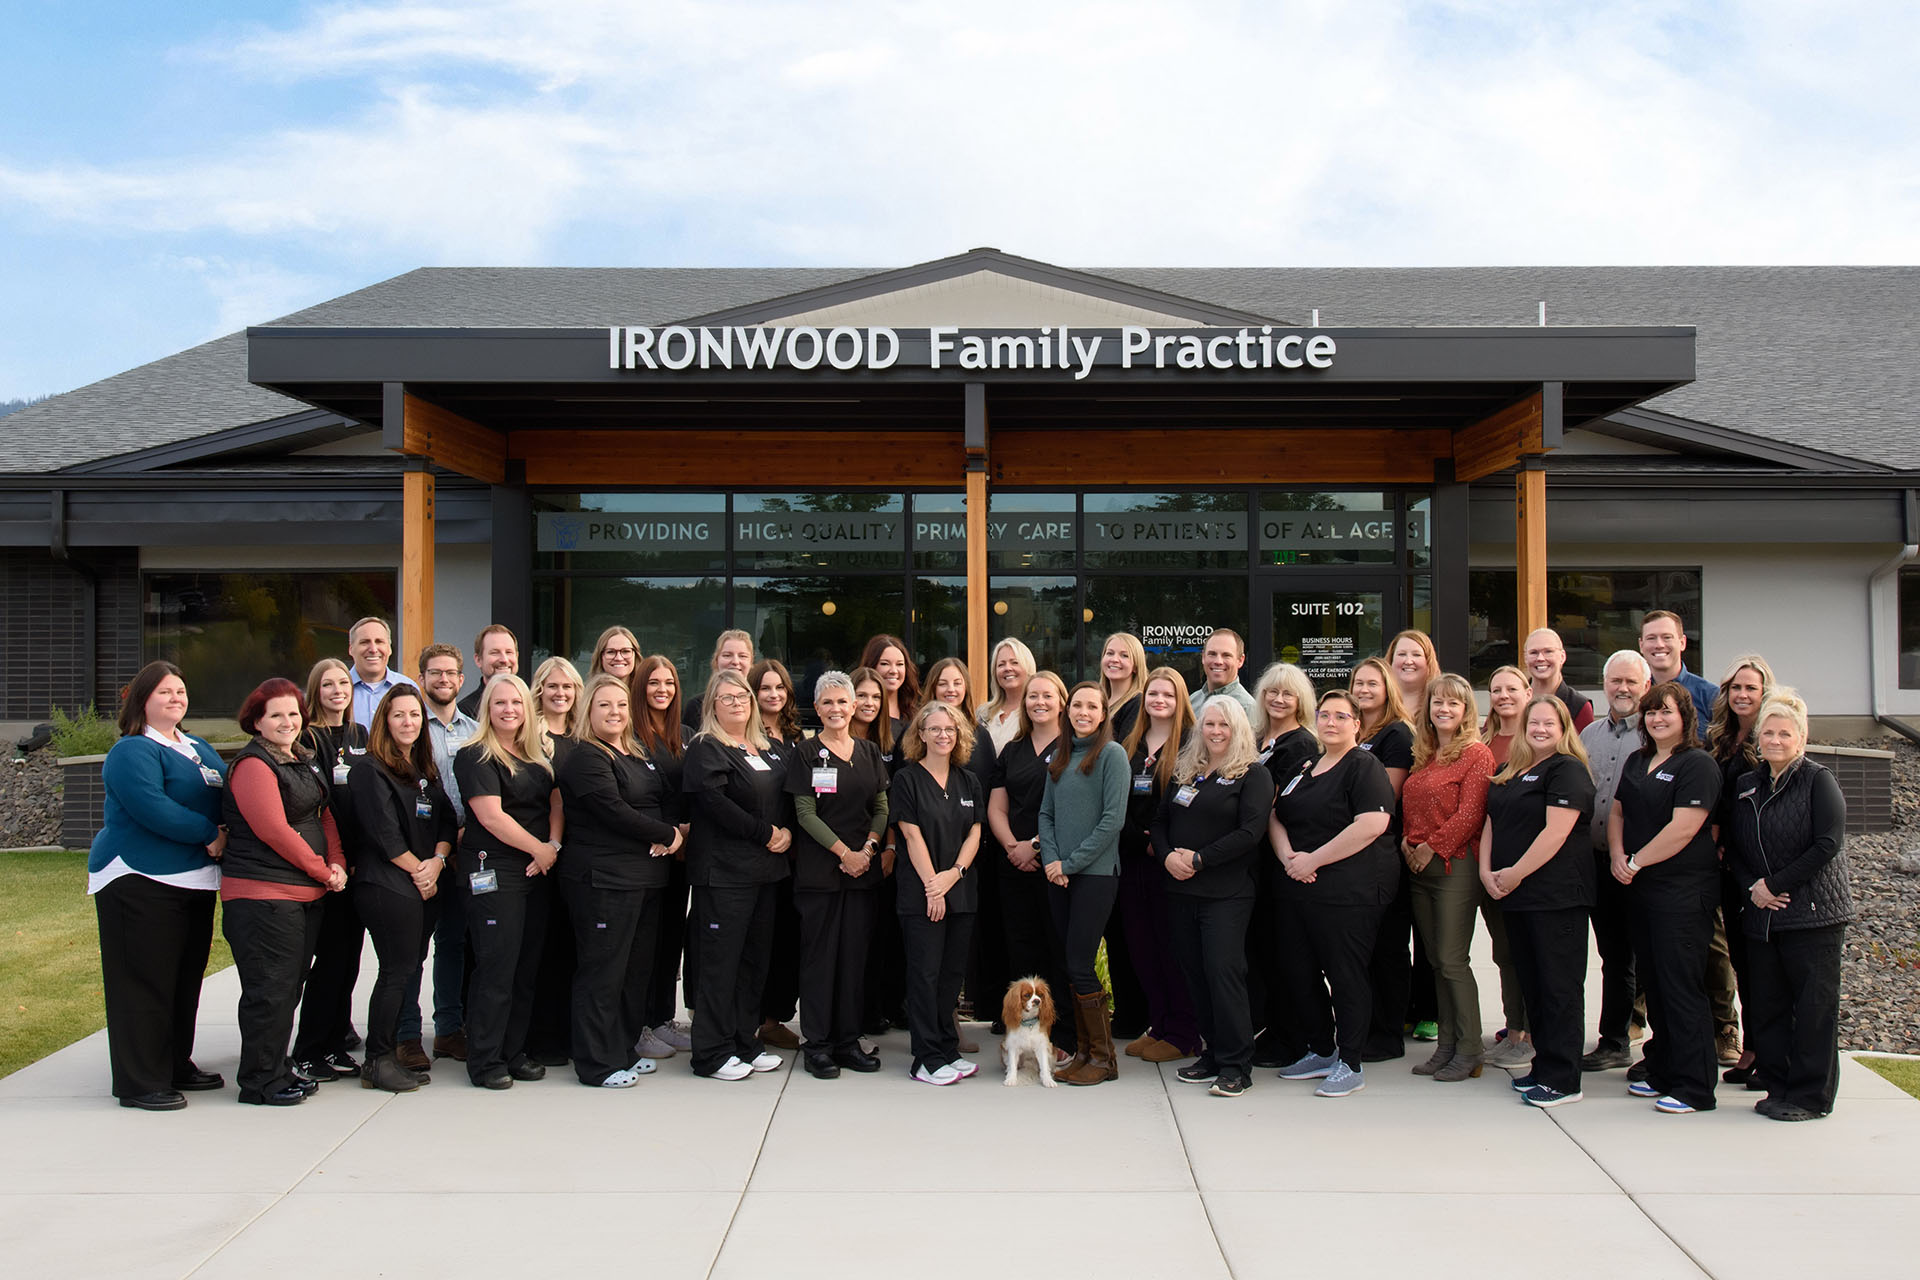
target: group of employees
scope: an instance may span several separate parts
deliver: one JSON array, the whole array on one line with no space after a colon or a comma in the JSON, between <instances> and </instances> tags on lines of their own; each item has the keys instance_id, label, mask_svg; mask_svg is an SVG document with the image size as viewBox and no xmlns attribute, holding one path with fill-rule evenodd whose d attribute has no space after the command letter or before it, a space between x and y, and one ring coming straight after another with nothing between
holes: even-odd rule
<instances>
[{"instance_id":1,"label":"group of employees","mask_svg":"<svg viewBox=\"0 0 1920 1280\"><path fill-rule=\"evenodd\" d=\"M995 1023L1009 982L1040 975L1055 992L1054 1075L1077 1086L1116 1079L1122 1056L1179 1065L1174 1078L1233 1098L1264 1068L1338 1098L1365 1088L1365 1065L1405 1056L1407 1037L1434 1044L1413 1074L1452 1084L1501 1066L1524 1102L1546 1108L1582 1099L1583 1074L1625 1069L1627 1091L1671 1115L1713 1109L1720 1083L1761 1093L1754 1110L1777 1121L1824 1117L1836 1101L1841 940L1852 915L1841 791L1829 770L1807 756L1807 708L1757 654L1738 657L1718 687L1685 670L1682 620L1662 610L1644 616L1639 647L1607 658L1599 707L1564 681L1561 638L1544 629L1489 680L1484 717L1468 680L1441 670L1430 638L1408 630L1325 691L1285 662L1243 685L1244 642L1224 628L1206 640L1197 690L1125 632L1104 641L1096 678L1070 687L1012 637L991 649L990 701L976 709L966 665L947 657L921 673L898 636L874 635L852 671L827 670L803 690L741 630L721 633L698 698L684 698L678 669L616 625L599 636L585 673L554 656L523 681L513 632L489 625L472 645L478 688L462 700L466 655L441 643L420 652L418 684L392 668L388 624L368 617L349 631L351 663L324 658L302 684L270 678L238 710L248 742L230 761L182 729L189 694L176 667L154 661L132 680L105 765L106 815L88 864L100 929L114 1095L127 1107L169 1111L226 1082L193 1062L194 1025L218 896L239 979L239 1100L291 1106L342 1077L396 1093L427 1085L436 1058L462 1062L472 1085L505 1090L569 1062L583 1085L624 1089L680 1053L698 1076L731 1081L782 1068L784 1047L819 1079L882 1068L863 1037L906 1028L912 1080L945 1087L977 1073L963 1012ZM1489 930L1504 1024L1488 1043L1469 951L1477 921ZM1589 931L1602 967L1596 1044L1586 1051ZM366 939L378 960L360 1038L351 1007Z\"/></svg>"}]
</instances>

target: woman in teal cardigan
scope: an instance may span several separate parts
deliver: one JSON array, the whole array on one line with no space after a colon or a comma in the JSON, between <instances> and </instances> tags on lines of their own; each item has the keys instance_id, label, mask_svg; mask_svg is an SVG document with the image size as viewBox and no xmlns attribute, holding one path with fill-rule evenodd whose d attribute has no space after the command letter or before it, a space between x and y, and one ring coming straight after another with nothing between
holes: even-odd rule
<instances>
[{"instance_id":1,"label":"woman in teal cardigan","mask_svg":"<svg viewBox=\"0 0 1920 1280\"><path fill-rule=\"evenodd\" d=\"M1107 999L1095 967L1096 954L1113 909L1119 886L1119 839L1125 821L1130 774L1127 752L1112 739L1104 690L1097 682L1084 682L1069 692L1067 719L1072 738L1071 751L1056 751L1049 769L1039 820L1038 841L1056 932L1062 944L1074 999L1078 1051L1068 1065L1054 1074L1068 1084L1091 1085L1118 1078Z\"/></svg>"},{"instance_id":2,"label":"woman in teal cardigan","mask_svg":"<svg viewBox=\"0 0 1920 1280\"><path fill-rule=\"evenodd\" d=\"M118 723L122 736L106 756L104 823L90 851L88 892L94 899L98 918L113 1091L122 1106L150 1110L179 1110L187 1104L182 1092L223 1088L223 1077L201 1070L191 1061L200 988L210 950L215 903L226 836L219 823L226 768L210 745L178 729L189 703L179 668L160 660L144 667L131 683Z\"/></svg>"}]
</instances>

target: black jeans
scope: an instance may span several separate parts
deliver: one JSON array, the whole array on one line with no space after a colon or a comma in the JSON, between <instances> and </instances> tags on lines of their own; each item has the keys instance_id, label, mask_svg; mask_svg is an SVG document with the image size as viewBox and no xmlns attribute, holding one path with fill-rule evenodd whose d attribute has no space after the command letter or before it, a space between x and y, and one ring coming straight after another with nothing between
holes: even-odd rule
<instances>
[{"instance_id":1,"label":"black jeans","mask_svg":"<svg viewBox=\"0 0 1920 1280\"><path fill-rule=\"evenodd\" d=\"M1369 972L1385 904L1330 906L1290 892L1281 898L1280 928L1285 970L1293 993L1292 1003L1301 1018L1301 1031L1311 1051L1324 1056L1335 1052L1350 1067L1360 1069L1367 1040L1375 995Z\"/></svg>"},{"instance_id":2,"label":"black jeans","mask_svg":"<svg viewBox=\"0 0 1920 1280\"><path fill-rule=\"evenodd\" d=\"M1838 1088L1838 1007L1841 958L1845 924L1808 929L1773 932L1769 939L1746 938L1742 953L1749 1045L1755 1053L1754 1076L1766 1085L1770 1096L1823 1116L1832 1110Z\"/></svg>"},{"instance_id":3,"label":"black jeans","mask_svg":"<svg viewBox=\"0 0 1920 1280\"><path fill-rule=\"evenodd\" d=\"M1511 957L1522 988L1535 1055L1531 1066L1537 1082L1564 1093L1578 1092L1581 1087L1581 1059L1585 1033L1584 990L1587 961L1588 908L1574 907L1542 910L1504 910Z\"/></svg>"},{"instance_id":4,"label":"black jeans","mask_svg":"<svg viewBox=\"0 0 1920 1280\"><path fill-rule=\"evenodd\" d=\"M694 886L690 931L690 947L699 949L700 1001L693 1018L691 1066L696 1075L710 1075L734 1056L748 1063L764 1050L756 1036L773 931L775 885L769 884L737 886Z\"/></svg>"},{"instance_id":5,"label":"black jeans","mask_svg":"<svg viewBox=\"0 0 1920 1280\"><path fill-rule=\"evenodd\" d=\"M1205 1042L1205 1051L1222 1076L1250 1079L1255 1034L1248 994L1248 929L1255 903L1253 895L1216 899L1171 892L1166 895L1173 945Z\"/></svg>"},{"instance_id":6,"label":"black jeans","mask_svg":"<svg viewBox=\"0 0 1920 1280\"><path fill-rule=\"evenodd\" d=\"M236 1016L242 1044L235 1078L243 1097L257 1097L291 1085L294 1079L288 1051L306 972L319 932L324 901L304 902L262 899L235 899L225 902L222 913L223 933L233 953L241 987Z\"/></svg>"},{"instance_id":7,"label":"black jeans","mask_svg":"<svg viewBox=\"0 0 1920 1280\"><path fill-rule=\"evenodd\" d=\"M870 888L836 890L796 890L793 895L800 931L798 978L798 1002L804 1051L833 1052L857 1049L863 1019L867 957L880 890Z\"/></svg>"},{"instance_id":8,"label":"black jeans","mask_svg":"<svg viewBox=\"0 0 1920 1280\"><path fill-rule=\"evenodd\" d=\"M602 889L582 879L562 879L558 884L567 901L567 916L574 934L572 952L575 958L570 985L570 1053L576 1074L583 1084L598 1086L612 1073L629 1067L634 1060L633 1046L642 1025L636 1020L643 998L651 971L658 917L657 891L645 889Z\"/></svg>"},{"instance_id":9,"label":"black jeans","mask_svg":"<svg viewBox=\"0 0 1920 1280\"><path fill-rule=\"evenodd\" d=\"M191 1069L200 988L210 950L216 891L178 888L134 873L117 878L94 895L99 932L113 1094L121 1099L171 1089L174 1080Z\"/></svg>"},{"instance_id":10,"label":"black jeans","mask_svg":"<svg viewBox=\"0 0 1920 1280\"><path fill-rule=\"evenodd\" d=\"M511 872L525 883L467 898L468 941L474 960L466 1012L469 1078L477 1083L499 1072L526 1050L550 910L551 883L547 875L527 877Z\"/></svg>"},{"instance_id":11,"label":"black jeans","mask_svg":"<svg viewBox=\"0 0 1920 1280\"><path fill-rule=\"evenodd\" d=\"M1713 1109L1717 1070L1714 1025L1707 991L1708 967L1717 905L1717 888L1674 895L1662 886L1638 886L1633 889L1633 923L1636 960L1644 976L1651 1036L1645 1052L1649 1084L1699 1110Z\"/></svg>"},{"instance_id":12,"label":"black jeans","mask_svg":"<svg viewBox=\"0 0 1920 1280\"><path fill-rule=\"evenodd\" d=\"M293 1052L295 1060L306 1061L345 1051L354 987L358 980L366 932L356 905L356 894L351 889L321 898L321 918L312 961L307 973Z\"/></svg>"},{"instance_id":13,"label":"black jeans","mask_svg":"<svg viewBox=\"0 0 1920 1280\"><path fill-rule=\"evenodd\" d=\"M896 913L906 950L906 998L913 1068L925 1067L931 1070L952 1063L960 1057L953 1014L965 972L974 920L971 912L950 913L940 922L928 920L923 910L914 914Z\"/></svg>"},{"instance_id":14,"label":"black jeans","mask_svg":"<svg viewBox=\"0 0 1920 1280\"><path fill-rule=\"evenodd\" d=\"M375 948L378 965L376 977L369 999L364 1049L369 1060L394 1053L400 1016L409 991L418 983L439 912L437 898L422 900L414 893L398 893L361 880L354 884L355 905Z\"/></svg>"},{"instance_id":15,"label":"black jeans","mask_svg":"<svg viewBox=\"0 0 1920 1280\"><path fill-rule=\"evenodd\" d=\"M1072 993L1089 994L1103 990L1096 968L1097 953L1118 897L1119 875L1080 875L1071 876L1065 889L1048 882L1048 900L1055 935L1059 938Z\"/></svg>"},{"instance_id":16,"label":"black jeans","mask_svg":"<svg viewBox=\"0 0 1920 1280\"><path fill-rule=\"evenodd\" d=\"M1602 964L1601 1003L1598 1026L1601 1045L1626 1049L1630 1044L1629 1025L1638 994L1631 921L1631 890L1613 877L1609 855L1597 854L1597 899L1589 914L1594 943Z\"/></svg>"}]
</instances>

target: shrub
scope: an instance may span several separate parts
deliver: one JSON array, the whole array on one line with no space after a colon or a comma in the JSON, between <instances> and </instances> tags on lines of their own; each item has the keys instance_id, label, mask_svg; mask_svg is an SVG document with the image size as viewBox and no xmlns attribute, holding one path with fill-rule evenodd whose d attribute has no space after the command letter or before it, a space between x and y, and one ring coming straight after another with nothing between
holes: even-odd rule
<instances>
[{"instance_id":1,"label":"shrub","mask_svg":"<svg viewBox=\"0 0 1920 1280\"><path fill-rule=\"evenodd\" d=\"M82 712L70 718L56 706L51 713L52 728L51 747L56 758L105 754L119 737L116 723L100 716L90 703Z\"/></svg>"}]
</instances>

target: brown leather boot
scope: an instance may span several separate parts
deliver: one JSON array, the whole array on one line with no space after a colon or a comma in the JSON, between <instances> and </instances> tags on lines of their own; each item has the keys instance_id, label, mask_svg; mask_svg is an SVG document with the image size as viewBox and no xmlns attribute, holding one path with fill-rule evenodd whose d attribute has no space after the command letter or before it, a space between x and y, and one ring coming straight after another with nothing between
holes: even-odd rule
<instances>
[{"instance_id":1,"label":"brown leather boot","mask_svg":"<svg viewBox=\"0 0 1920 1280\"><path fill-rule=\"evenodd\" d=\"M1053 1072L1056 1079L1063 1078L1067 1072L1083 1068L1087 1061L1089 1034L1084 1011L1077 999L1073 1008L1076 1046L1073 1054L1063 1057L1056 1046Z\"/></svg>"},{"instance_id":2,"label":"brown leather boot","mask_svg":"<svg viewBox=\"0 0 1920 1280\"><path fill-rule=\"evenodd\" d=\"M1087 1059L1084 1064L1056 1074L1057 1078L1069 1084L1090 1085L1116 1079L1118 1074L1106 993L1098 990L1090 994L1075 993L1076 1020L1080 1030L1080 1046Z\"/></svg>"}]
</instances>

